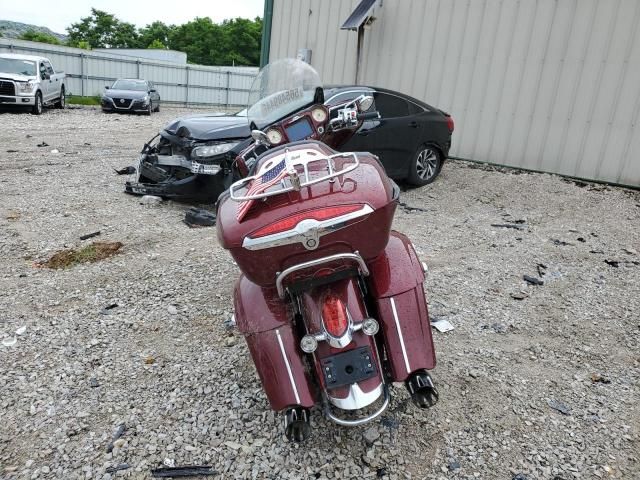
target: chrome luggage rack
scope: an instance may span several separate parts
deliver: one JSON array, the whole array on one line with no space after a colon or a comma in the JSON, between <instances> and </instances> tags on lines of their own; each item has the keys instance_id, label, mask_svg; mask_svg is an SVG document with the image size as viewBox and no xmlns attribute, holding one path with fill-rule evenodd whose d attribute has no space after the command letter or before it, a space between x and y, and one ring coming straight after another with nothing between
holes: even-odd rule
<instances>
[{"instance_id":1,"label":"chrome luggage rack","mask_svg":"<svg viewBox=\"0 0 640 480\"><path fill-rule=\"evenodd\" d=\"M270 162L275 166L284 158L286 171L288 175L279 182L271 186L264 192L252 195L237 195L238 191L268 172L250 176L233 183L230 187L230 198L237 202L261 199L292 191L298 191L302 188L335 178L355 170L360 164L357 154L353 152L341 153L328 156L323 154L317 149L308 148L291 152L287 147L283 153L274 157ZM325 162L328 174L311 179L309 165L318 162ZM346 158L348 163L348 157L353 158L346 167L339 170L335 169L334 158Z\"/></svg>"}]
</instances>

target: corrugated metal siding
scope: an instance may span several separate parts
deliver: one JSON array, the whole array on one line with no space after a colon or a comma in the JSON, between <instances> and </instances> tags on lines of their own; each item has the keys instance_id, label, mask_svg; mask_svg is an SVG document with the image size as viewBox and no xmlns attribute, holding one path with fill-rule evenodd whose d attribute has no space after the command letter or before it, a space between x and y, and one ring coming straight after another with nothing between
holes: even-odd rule
<instances>
[{"instance_id":1,"label":"corrugated metal siding","mask_svg":"<svg viewBox=\"0 0 640 480\"><path fill-rule=\"evenodd\" d=\"M68 92L74 95L92 96L103 93L105 86L118 78L143 78L154 82L161 96L162 101L195 105L219 105L246 106L250 87L258 71L257 67L217 67L181 64L130 57L119 54L113 54L18 40L0 38L0 53L7 52L48 57L57 71L64 71L67 75L66 83Z\"/></svg>"},{"instance_id":2,"label":"corrugated metal siding","mask_svg":"<svg viewBox=\"0 0 640 480\"><path fill-rule=\"evenodd\" d=\"M321 73L324 84L353 82L355 77L356 37L355 32L341 31L340 26L357 4L359 0L275 0L274 4L270 56L270 60L296 56L299 48L308 48L312 50L312 65Z\"/></svg>"},{"instance_id":3,"label":"corrugated metal siding","mask_svg":"<svg viewBox=\"0 0 640 480\"><path fill-rule=\"evenodd\" d=\"M451 156L636 186L640 185L640 52L640 0L384 0L374 11L375 21L365 32L362 83L392 88L409 94L450 112L456 121ZM355 78L356 32L340 32L339 28L356 4L357 0L275 0L270 59L294 56L299 48L312 48L312 64L320 71L325 83L353 83Z\"/></svg>"}]
</instances>

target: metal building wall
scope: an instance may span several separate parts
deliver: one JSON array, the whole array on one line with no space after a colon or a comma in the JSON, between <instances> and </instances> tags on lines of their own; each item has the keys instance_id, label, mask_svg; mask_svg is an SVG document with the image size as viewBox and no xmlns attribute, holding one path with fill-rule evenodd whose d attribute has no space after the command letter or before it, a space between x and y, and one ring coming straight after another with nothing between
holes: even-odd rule
<instances>
[{"instance_id":1,"label":"metal building wall","mask_svg":"<svg viewBox=\"0 0 640 480\"><path fill-rule=\"evenodd\" d=\"M451 156L634 186L640 186L640 19L640 0L384 0L374 11L375 21L366 29L363 56L363 83L397 89L450 112L456 121ZM270 59L295 55L298 48L312 48L312 63L321 73L326 83L352 83L355 77L356 32L340 32L339 27L357 2L353 0L275 0Z\"/></svg>"},{"instance_id":2,"label":"metal building wall","mask_svg":"<svg viewBox=\"0 0 640 480\"><path fill-rule=\"evenodd\" d=\"M191 105L209 105L246 106L250 87L258 71L257 67L220 67L182 64L145 59L116 54L46 44L34 42L0 38L0 53L21 53L27 55L43 56L49 58L57 71L64 71L67 76L67 90L72 95L91 96L101 94L105 86L118 78L142 78L152 81L157 87L163 102Z\"/></svg>"}]
</instances>

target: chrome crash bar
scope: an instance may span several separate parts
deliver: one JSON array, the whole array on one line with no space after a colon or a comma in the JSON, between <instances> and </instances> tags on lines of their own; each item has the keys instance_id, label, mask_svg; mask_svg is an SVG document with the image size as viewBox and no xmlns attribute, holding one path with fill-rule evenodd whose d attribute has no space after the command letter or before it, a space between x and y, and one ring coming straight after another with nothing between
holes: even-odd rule
<instances>
[{"instance_id":1,"label":"chrome crash bar","mask_svg":"<svg viewBox=\"0 0 640 480\"><path fill-rule=\"evenodd\" d=\"M376 411L364 417L352 420L349 420L338 417L331 411L331 407L329 401L325 393L324 404L324 412L327 417L337 424L344 426L358 426L367 423L381 415L388 407L390 400L390 396L389 389L387 384L383 384L383 403Z\"/></svg>"},{"instance_id":2,"label":"chrome crash bar","mask_svg":"<svg viewBox=\"0 0 640 480\"><path fill-rule=\"evenodd\" d=\"M336 254L305 262L292 266L277 274L276 283L277 291L280 298L285 298L285 291L283 285L284 279L289 275L297 271L321 265L330 262L340 260L351 260L357 262L359 266L361 274L364 276L368 276L369 272L368 268L364 260L357 251L354 253L350 253Z\"/></svg>"},{"instance_id":3,"label":"chrome crash bar","mask_svg":"<svg viewBox=\"0 0 640 480\"><path fill-rule=\"evenodd\" d=\"M237 202L261 199L292 191L298 191L302 188L322 182L350 172L357 168L360 164L357 154L352 152L346 153L340 153L328 156L320 154L318 150L312 149L297 150L291 153L287 147L282 155L275 157L272 161L274 165L280 162L284 158L287 175L279 184L279 189L252 195L237 195L238 190L242 189L250 183L264 176L268 172L263 172L240 180L232 184L230 188L230 198ZM325 162L328 174L317 178L311 179L308 165L316 162ZM353 161L346 167L340 170L335 170L334 158L352 157ZM285 179L289 180L288 184Z\"/></svg>"}]
</instances>

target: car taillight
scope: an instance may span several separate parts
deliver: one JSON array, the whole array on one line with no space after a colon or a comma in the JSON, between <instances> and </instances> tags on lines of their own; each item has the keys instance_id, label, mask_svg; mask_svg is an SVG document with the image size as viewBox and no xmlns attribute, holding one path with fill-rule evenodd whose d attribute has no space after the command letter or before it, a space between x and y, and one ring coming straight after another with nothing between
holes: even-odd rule
<instances>
[{"instance_id":1,"label":"car taillight","mask_svg":"<svg viewBox=\"0 0 640 480\"><path fill-rule=\"evenodd\" d=\"M450 132L451 133L453 133L454 129L454 121L452 117L450 116L448 116L446 117L447 121L447 125Z\"/></svg>"},{"instance_id":2,"label":"car taillight","mask_svg":"<svg viewBox=\"0 0 640 480\"><path fill-rule=\"evenodd\" d=\"M325 298L322 310L322 317L325 328L327 332L334 337L339 338L345 333L348 327L348 319L345 306L341 300L334 296L331 295Z\"/></svg>"},{"instance_id":3,"label":"car taillight","mask_svg":"<svg viewBox=\"0 0 640 480\"><path fill-rule=\"evenodd\" d=\"M334 206L298 213L285 218L257 230L251 234L251 238L256 238L274 234L290 230L303 220L310 219L321 221L340 216L360 210L365 206L361 204L346 205Z\"/></svg>"}]
</instances>

